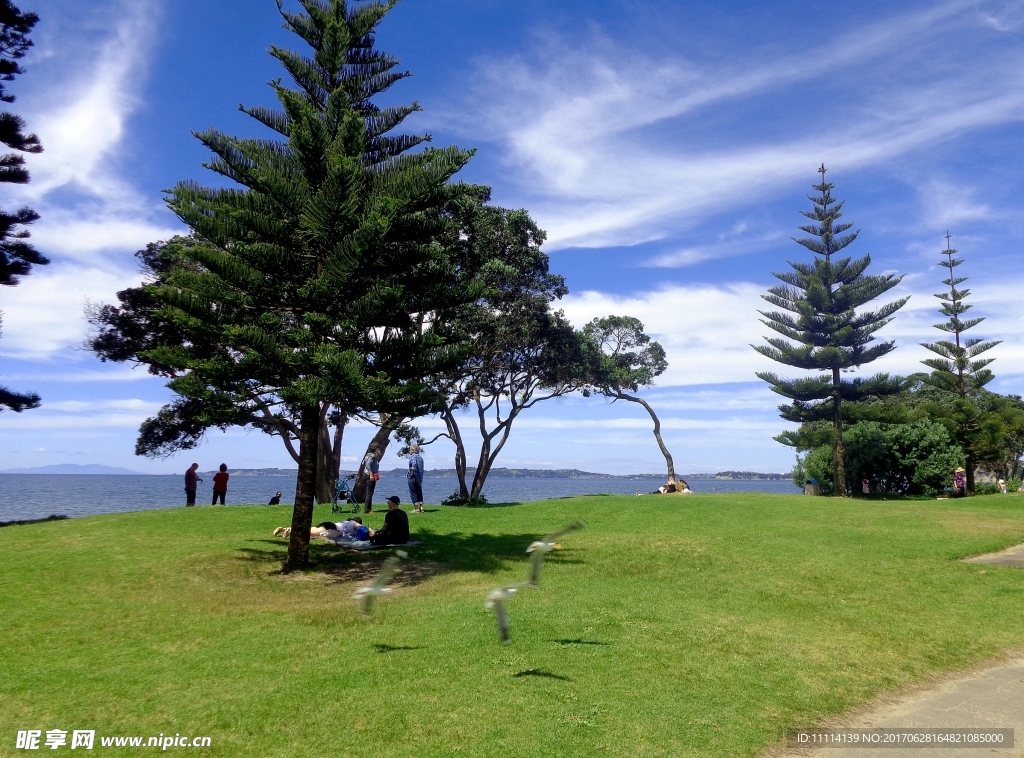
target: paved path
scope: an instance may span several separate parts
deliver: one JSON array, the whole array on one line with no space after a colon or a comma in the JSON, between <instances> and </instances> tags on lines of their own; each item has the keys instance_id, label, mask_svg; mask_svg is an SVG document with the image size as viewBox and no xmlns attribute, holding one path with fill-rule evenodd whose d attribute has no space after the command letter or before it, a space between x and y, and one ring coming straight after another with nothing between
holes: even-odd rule
<instances>
[{"instance_id":1,"label":"paved path","mask_svg":"<svg viewBox=\"0 0 1024 758\"><path fill-rule=\"evenodd\" d=\"M783 750L774 754L782 758L990 758L997 756L1024 758L1024 657L1015 659L917 693L898 701L876 706L842 723L843 728L945 728L949 727L1003 729L1015 729L1015 746L1010 748L841 748L806 750ZM968 558L967 562L1019 567L1024 568L1024 543L999 552Z\"/></svg>"},{"instance_id":2,"label":"paved path","mask_svg":"<svg viewBox=\"0 0 1024 758\"><path fill-rule=\"evenodd\" d=\"M1024 567L1024 542L1023 544L1011 547L996 553L992 553L965 559L966 562L978 563L1007 566Z\"/></svg>"},{"instance_id":3,"label":"paved path","mask_svg":"<svg viewBox=\"0 0 1024 758\"><path fill-rule=\"evenodd\" d=\"M845 728L943 728L948 727L1006 729L1015 729L1015 746L1009 749L975 748L843 748L781 751L783 758L963 758L993 758L997 756L1024 757L1024 658L1019 658L962 679L948 682L928 691L924 691L895 703L879 706L842 724Z\"/></svg>"}]
</instances>

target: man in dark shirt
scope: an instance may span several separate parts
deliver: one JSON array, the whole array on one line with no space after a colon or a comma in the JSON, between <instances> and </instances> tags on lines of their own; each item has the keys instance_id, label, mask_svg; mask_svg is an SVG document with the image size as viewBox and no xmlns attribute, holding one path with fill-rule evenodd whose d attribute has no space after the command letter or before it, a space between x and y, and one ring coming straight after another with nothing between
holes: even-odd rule
<instances>
[{"instance_id":1,"label":"man in dark shirt","mask_svg":"<svg viewBox=\"0 0 1024 758\"><path fill-rule=\"evenodd\" d=\"M403 544L408 542L410 534L408 516L404 511L399 508L400 499L395 495L387 499L388 511L385 515L384 524L382 528L371 533L370 540L373 544L381 545L394 544Z\"/></svg>"},{"instance_id":2,"label":"man in dark shirt","mask_svg":"<svg viewBox=\"0 0 1024 758\"><path fill-rule=\"evenodd\" d=\"M186 507L195 507L197 487L197 482L204 482L198 476L197 471L199 467L199 463L193 463L191 467L185 472L185 489L187 497Z\"/></svg>"}]
</instances>

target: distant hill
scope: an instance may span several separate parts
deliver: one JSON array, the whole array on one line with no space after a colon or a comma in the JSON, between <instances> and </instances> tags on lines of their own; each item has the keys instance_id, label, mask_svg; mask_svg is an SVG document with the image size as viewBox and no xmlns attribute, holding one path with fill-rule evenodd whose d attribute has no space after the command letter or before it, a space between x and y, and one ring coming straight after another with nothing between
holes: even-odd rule
<instances>
[{"instance_id":1,"label":"distant hill","mask_svg":"<svg viewBox=\"0 0 1024 758\"><path fill-rule=\"evenodd\" d=\"M298 473L298 469L267 468L253 469L236 469L228 467L228 472L231 476L252 477L283 476L296 477ZM218 471L209 471L207 472L200 472L201 477L212 476Z\"/></svg>"},{"instance_id":2,"label":"distant hill","mask_svg":"<svg viewBox=\"0 0 1024 758\"><path fill-rule=\"evenodd\" d=\"M661 479L665 477L665 473L647 473L624 475L616 475L570 469L527 469L493 468L488 476L493 479L516 478L539 479L579 479L606 480ZM141 472L127 469L96 464L56 464L41 467L0 470L0 474L112 475L141 475ZM725 471L716 473L682 474L680 478L687 480L788 480L792 476L787 473L773 474L739 471ZM243 469L228 468L229 475L239 477L297 477L297 469L271 468ZM426 479L457 479L455 469L432 469L425 472ZM404 467L380 472L382 476L405 478L407 471ZM212 477L217 471L200 472L202 478ZM473 478L475 468L468 468L466 477Z\"/></svg>"},{"instance_id":3,"label":"distant hill","mask_svg":"<svg viewBox=\"0 0 1024 758\"><path fill-rule=\"evenodd\" d=\"M650 479L663 479L666 475L662 473L619 475L582 471L575 469L523 469L493 468L488 478L574 479L617 480ZM791 478L789 473L771 474L752 472L727 471L716 473L702 473L678 475L683 480L787 480ZM425 478L457 479L455 469L427 469L425 473ZM406 468L397 468L387 471L381 471L381 476L406 476ZM467 478L472 478L476 470L470 467L467 471Z\"/></svg>"},{"instance_id":4,"label":"distant hill","mask_svg":"<svg viewBox=\"0 0 1024 758\"><path fill-rule=\"evenodd\" d=\"M127 469L96 464L53 464L47 466L27 468L20 468L0 470L0 474L39 474L62 475L141 475L141 472Z\"/></svg>"}]
</instances>

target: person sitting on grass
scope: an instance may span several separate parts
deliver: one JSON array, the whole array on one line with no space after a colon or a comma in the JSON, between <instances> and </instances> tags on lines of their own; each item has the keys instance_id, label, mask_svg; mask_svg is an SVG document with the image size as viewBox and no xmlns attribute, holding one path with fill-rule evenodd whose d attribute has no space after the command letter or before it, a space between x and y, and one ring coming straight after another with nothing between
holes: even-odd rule
<instances>
[{"instance_id":1,"label":"person sitting on grass","mask_svg":"<svg viewBox=\"0 0 1024 758\"><path fill-rule=\"evenodd\" d=\"M669 479L667 483L658 488L659 489L650 494L693 494L692 490L690 490L687 483L683 480Z\"/></svg>"},{"instance_id":2,"label":"person sitting on grass","mask_svg":"<svg viewBox=\"0 0 1024 758\"><path fill-rule=\"evenodd\" d=\"M282 492L278 491L275 496L271 498L268 504L271 505L280 505L280 500L282 496Z\"/></svg>"},{"instance_id":3,"label":"person sitting on grass","mask_svg":"<svg viewBox=\"0 0 1024 758\"><path fill-rule=\"evenodd\" d=\"M387 499L388 511L385 515L384 526L379 530L370 530L370 542L376 545L401 544L408 542L410 534L408 516L404 511L399 508L400 498L396 496L392 496Z\"/></svg>"}]
</instances>

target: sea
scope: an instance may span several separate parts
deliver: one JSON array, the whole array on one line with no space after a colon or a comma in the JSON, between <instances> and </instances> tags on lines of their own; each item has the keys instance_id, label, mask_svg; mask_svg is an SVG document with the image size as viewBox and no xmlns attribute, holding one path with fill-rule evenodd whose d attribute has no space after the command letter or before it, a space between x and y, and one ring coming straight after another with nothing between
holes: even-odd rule
<instances>
[{"instance_id":1,"label":"sea","mask_svg":"<svg viewBox=\"0 0 1024 758\"><path fill-rule=\"evenodd\" d=\"M72 517L101 514L180 507L186 503L182 475L163 475L0 474L0 522L41 519L53 515ZM483 493L490 503L519 502L597 494L636 494L653 492L664 483L664 478L631 479L537 478L490 478ZM293 503L296 481L294 476L232 476L226 499L228 506L266 504L277 491L282 492L281 503ZM790 480L695 480L688 481L696 493L760 492L796 495L800 492ZM427 477L423 486L425 502L437 504L457 490L456 479ZM376 486L376 499L382 503L390 495L398 495L405 504L410 500L405 477L383 476ZM212 501L212 486L208 478L199 488L197 499L199 506Z\"/></svg>"}]
</instances>

